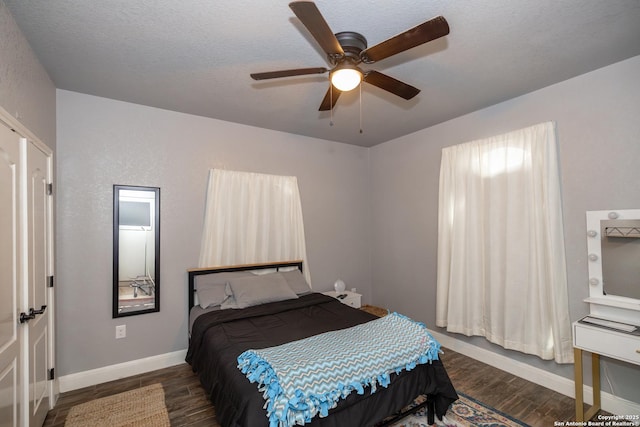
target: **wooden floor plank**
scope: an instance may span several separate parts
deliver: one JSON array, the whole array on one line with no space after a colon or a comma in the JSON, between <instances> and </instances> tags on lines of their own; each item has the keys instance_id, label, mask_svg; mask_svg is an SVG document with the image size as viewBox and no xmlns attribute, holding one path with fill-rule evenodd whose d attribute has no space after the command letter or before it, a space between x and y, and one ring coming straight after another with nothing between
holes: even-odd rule
<instances>
[{"instance_id":1,"label":"wooden floor plank","mask_svg":"<svg viewBox=\"0 0 640 427\"><path fill-rule=\"evenodd\" d=\"M444 348L443 362L456 389L504 413L533 426L546 426L553 425L554 421L569 421L575 418L574 399L568 397L448 349ZM63 427L69 410L72 406L92 400L156 383L162 383L165 393L165 399L172 427L220 427L215 418L215 409L209 401L203 388L187 363L123 379L68 392L61 395L55 408L49 412L44 425L48 427Z\"/></svg>"}]
</instances>

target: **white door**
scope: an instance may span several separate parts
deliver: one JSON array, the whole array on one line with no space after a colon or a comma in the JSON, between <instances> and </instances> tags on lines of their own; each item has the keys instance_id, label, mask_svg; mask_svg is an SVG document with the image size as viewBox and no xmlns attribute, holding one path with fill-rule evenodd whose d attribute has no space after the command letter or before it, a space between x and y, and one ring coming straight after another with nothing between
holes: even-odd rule
<instances>
[{"instance_id":1,"label":"white door","mask_svg":"<svg viewBox=\"0 0 640 427\"><path fill-rule=\"evenodd\" d=\"M35 317L29 321L28 336L29 402L29 426L42 426L49 407L49 385L48 381L50 357L49 352L50 331L48 318L51 310L50 306L48 285L49 265L49 229L50 225L49 216L49 196L47 190L49 179L49 157L32 143L27 143L26 192L27 201L26 210L28 217L26 221L27 230L27 241L26 245L28 256L27 268L28 306L30 311Z\"/></svg>"},{"instance_id":2,"label":"white door","mask_svg":"<svg viewBox=\"0 0 640 427\"><path fill-rule=\"evenodd\" d=\"M20 242L18 225L19 193L19 151L20 137L0 122L0 427L16 427L20 425L22 393L22 369L20 361L21 332L18 320L21 294L19 284Z\"/></svg>"}]
</instances>

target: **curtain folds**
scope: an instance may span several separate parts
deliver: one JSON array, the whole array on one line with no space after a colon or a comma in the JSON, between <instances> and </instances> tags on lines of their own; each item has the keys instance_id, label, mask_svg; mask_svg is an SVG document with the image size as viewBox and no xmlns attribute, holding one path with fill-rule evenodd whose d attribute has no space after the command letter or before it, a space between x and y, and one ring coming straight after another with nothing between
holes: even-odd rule
<instances>
[{"instance_id":1,"label":"curtain folds","mask_svg":"<svg viewBox=\"0 0 640 427\"><path fill-rule=\"evenodd\" d=\"M282 261L300 259L304 261L304 271L307 282L311 284L307 258L301 202L296 177L211 169L209 174L204 223L199 263L201 267Z\"/></svg>"},{"instance_id":2,"label":"curtain folds","mask_svg":"<svg viewBox=\"0 0 640 427\"><path fill-rule=\"evenodd\" d=\"M566 268L559 171L554 123L548 122L506 134L445 148L442 152L440 177L437 294L436 324L454 333L485 336L488 340L504 347L563 363L573 363L572 339L568 307Z\"/></svg>"}]
</instances>

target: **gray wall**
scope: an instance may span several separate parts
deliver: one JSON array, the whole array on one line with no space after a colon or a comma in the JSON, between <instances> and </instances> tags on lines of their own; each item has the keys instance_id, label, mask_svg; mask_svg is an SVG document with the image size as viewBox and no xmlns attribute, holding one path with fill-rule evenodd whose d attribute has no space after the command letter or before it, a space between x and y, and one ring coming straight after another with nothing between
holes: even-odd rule
<instances>
[{"instance_id":1,"label":"gray wall","mask_svg":"<svg viewBox=\"0 0 640 427\"><path fill-rule=\"evenodd\" d=\"M187 348L187 310L186 269L197 266L199 252L208 169L213 167L255 172L297 176L302 200L309 264L314 290L331 290L335 279L342 278L349 288L358 287L365 302L370 300L370 272L368 150L364 148L309 138L59 90L57 94L58 114L58 229L57 278L58 290L57 335L58 373L65 375ZM161 187L161 312L117 319L111 319L112 289L112 187L115 183ZM115 325L127 324L127 338L115 340Z\"/></svg>"},{"instance_id":2,"label":"gray wall","mask_svg":"<svg viewBox=\"0 0 640 427\"><path fill-rule=\"evenodd\" d=\"M588 294L585 211L640 208L640 140L640 56L613 65L377 146L371 149L372 223L372 272L373 302L407 314L423 322L435 330L445 331L435 327L436 267L439 168L443 147L503 133L549 120L556 121L559 144L571 319L575 321L588 313L588 305L582 301ZM605 371L611 380L615 394L640 403L640 371L631 365L607 360ZM455 337L572 379L574 365L560 365L503 349L481 338L467 338L461 335ZM602 389L611 391L605 378Z\"/></svg>"},{"instance_id":3,"label":"gray wall","mask_svg":"<svg viewBox=\"0 0 640 427\"><path fill-rule=\"evenodd\" d=\"M56 144L56 113L55 88L51 80L31 49L4 3L0 0L0 106L15 117L28 129L50 148L55 152Z\"/></svg>"}]
</instances>

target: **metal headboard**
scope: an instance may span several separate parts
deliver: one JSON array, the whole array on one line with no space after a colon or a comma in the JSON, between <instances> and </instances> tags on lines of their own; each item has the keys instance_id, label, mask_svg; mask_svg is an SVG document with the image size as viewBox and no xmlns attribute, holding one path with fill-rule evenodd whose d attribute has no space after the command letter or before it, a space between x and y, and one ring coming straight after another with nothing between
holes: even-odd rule
<instances>
[{"instance_id":1,"label":"metal headboard","mask_svg":"<svg viewBox=\"0 0 640 427\"><path fill-rule=\"evenodd\" d=\"M266 269L274 269L277 271L282 268L296 267L303 273L303 260L295 260L293 261L289 261L266 263L248 264L228 266L214 267L194 268L187 270L188 274L188 306L189 312L195 304L195 277L201 275L216 273L261 270Z\"/></svg>"}]
</instances>

